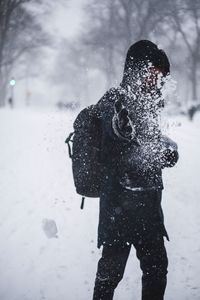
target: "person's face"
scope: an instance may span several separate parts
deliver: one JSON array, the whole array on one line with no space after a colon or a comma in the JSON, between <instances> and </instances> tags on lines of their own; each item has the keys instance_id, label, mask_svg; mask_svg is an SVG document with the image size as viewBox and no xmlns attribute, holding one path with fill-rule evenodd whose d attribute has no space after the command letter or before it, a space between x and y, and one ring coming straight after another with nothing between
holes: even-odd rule
<instances>
[{"instance_id":1,"label":"person's face","mask_svg":"<svg viewBox=\"0 0 200 300\"><path fill-rule=\"evenodd\" d=\"M161 89L164 84L164 77L162 71L160 69L153 66L149 66L147 70L147 72L145 78L145 84L147 88L157 89Z\"/></svg>"},{"instance_id":2,"label":"person's face","mask_svg":"<svg viewBox=\"0 0 200 300\"><path fill-rule=\"evenodd\" d=\"M145 116L147 115L152 115L157 116L161 111L164 106L164 100L162 96L162 88L164 84L166 79L161 70L155 67L152 64L148 66L143 66L137 73L138 77L133 77L131 82L135 83L136 81L137 86L133 85L133 91L134 106L136 105L139 111L143 112ZM130 101L128 104L131 112L133 105L133 103ZM131 88L131 83L130 86ZM138 91L137 89L138 86Z\"/></svg>"},{"instance_id":3,"label":"person's face","mask_svg":"<svg viewBox=\"0 0 200 300\"><path fill-rule=\"evenodd\" d=\"M147 93L151 95L150 100L149 98L148 103L148 108L150 111L157 112L162 108L164 107L164 101L162 97L162 88L165 82L165 78L161 70L160 69L153 66L148 66L146 73L144 77L144 86ZM152 97L154 98L151 99L151 97Z\"/></svg>"}]
</instances>

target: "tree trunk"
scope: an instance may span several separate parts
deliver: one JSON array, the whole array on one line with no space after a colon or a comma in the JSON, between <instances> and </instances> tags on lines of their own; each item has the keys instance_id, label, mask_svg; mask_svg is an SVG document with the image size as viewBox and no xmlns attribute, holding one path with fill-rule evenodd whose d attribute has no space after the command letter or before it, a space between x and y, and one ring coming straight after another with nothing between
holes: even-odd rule
<instances>
[{"instance_id":1,"label":"tree trunk","mask_svg":"<svg viewBox=\"0 0 200 300\"><path fill-rule=\"evenodd\" d=\"M115 73L114 70L114 61L113 63L114 55L114 51L113 46L111 43L108 50L108 59L106 71L107 73L107 83L106 85L108 90L113 84L114 76Z\"/></svg>"},{"instance_id":2,"label":"tree trunk","mask_svg":"<svg viewBox=\"0 0 200 300\"><path fill-rule=\"evenodd\" d=\"M196 58L193 58L192 67L191 77L192 93L192 100L193 102L197 102L198 95L197 94L197 66L198 68Z\"/></svg>"},{"instance_id":3,"label":"tree trunk","mask_svg":"<svg viewBox=\"0 0 200 300\"><path fill-rule=\"evenodd\" d=\"M199 110L198 96L197 83L198 59L196 59L196 56L193 56L192 59L191 79L192 91L192 101L190 106L189 107L188 111L189 119L192 121L196 112Z\"/></svg>"},{"instance_id":4,"label":"tree trunk","mask_svg":"<svg viewBox=\"0 0 200 300\"><path fill-rule=\"evenodd\" d=\"M2 76L0 73L0 107L1 107L5 106L6 102L6 87Z\"/></svg>"}]
</instances>

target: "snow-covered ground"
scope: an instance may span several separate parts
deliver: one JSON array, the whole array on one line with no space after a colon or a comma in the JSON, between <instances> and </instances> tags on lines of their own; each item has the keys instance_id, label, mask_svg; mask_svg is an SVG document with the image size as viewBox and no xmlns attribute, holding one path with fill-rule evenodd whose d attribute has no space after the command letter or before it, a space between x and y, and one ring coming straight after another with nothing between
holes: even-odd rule
<instances>
[{"instance_id":1,"label":"snow-covered ground","mask_svg":"<svg viewBox=\"0 0 200 300\"><path fill-rule=\"evenodd\" d=\"M86 199L84 210L80 210L81 197L76 194L72 180L71 163L64 140L72 128L74 114L67 112L33 112L29 110L15 110L1 109L0 114L0 205L0 300L87 300L91 299L97 263L101 252L96 247L98 216L98 199ZM164 170L165 189L163 195L163 205L166 226L170 237L170 242L166 242L169 260L169 270L166 300L200 300L200 182L200 161L199 157L200 137L200 115L196 115L194 122L190 122L184 118L177 118L170 121L169 135L179 143L180 160L176 167ZM139 264L133 248L126 269L125 275L115 294L115 300L140 299L141 288Z\"/></svg>"}]
</instances>

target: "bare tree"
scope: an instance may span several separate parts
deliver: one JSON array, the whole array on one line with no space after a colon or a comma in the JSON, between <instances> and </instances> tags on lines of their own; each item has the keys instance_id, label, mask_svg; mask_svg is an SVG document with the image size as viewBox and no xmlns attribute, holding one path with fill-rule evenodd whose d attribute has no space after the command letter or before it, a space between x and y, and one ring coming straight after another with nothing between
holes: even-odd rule
<instances>
[{"instance_id":1,"label":"bare tree","mask_svg":"<svg viewBox=\"0 0 200 300\"><path fill-rule=\"evenodd\" d=\"M87 34L84 34L83 42L88 48L91 54L95 57L94 61L97 60L99 65L106 76L108 85L109 86L118 79L119 70L121 71L120 65L123 60L128 47L136 40L152 36L156 28L162 25L166 17L168 11L166 7L167 5L166 1L158 0L108 0L103 0L99 2L93 0L86 6L88 17ZM119 61L119 64L115 63Z\"/></svg>"},{"instance_id":2,"label":"bare tree","mask_svg":"<svg viewBox=\"0 0 200 300\"><path fill-rule=\"evenodd\" d=\"M170 11L171 15L175 28L181 36L186 48L188 53L188 57L187 64L189 68L189 79L191 83L192 91L192 102L200 102L198 91L198 79L200 63L200 4L199 0L184 0L182 1L178 0L174 1L170 1L171 6L170 7Z\"/></svg>"},{"instance_id":3,"label":"bare tree","mask_svg":"<svg viewBox=\"0 0 200 300\"><path fill-rule=\"evenodd\" d=\"M89 59L89 54L83 45L77 41L71 40L62 40L60 45L60 49L55 63L54 72L53 77L52 75L53 82L60 86L63 92L61 97L65 98L61 100L65 102L65 103L74 101L79 104L85 102L83 101L89 102L90 94L89 96L88 75L88 71L87 66ZM67 100L66 97L72 97L72 100L70 99Z\"/></svg>"},{"instance_id":4,"label":"bare tree","mask_svg":"<svg viewBox=\"0 0 200 300\"><path fill-rule=\"evenodd\" d=\"M104 0L98 1L94 0L90 0L86 8L87 21L84 25L81 34L77 39L78 43L70 54L66 52L66 56L69 55L71 63L73 61L74 65L71 69L74 74L79 70L86 68L90 70L99 70L104 74L107 88L120 81L125 55L128 48L132 43L140 39L150 39L164 45L166 51L170 54L174 70L175 68L178 75L184 71L184 77L188 71L189 80L191 84L192 97L197 103L198 95L198 89L197 80L199 75L200 55L200 4L199 0ZM79 51L79 59L75 58L71 59L77 50ZM84 67L79 63L84 61ZM83 57L87 57L86 61ZM81 76L76 75L77 78Z\"/></svg>"},{"instance_id":5,"label":"bare tree","mask_svg":"<svg viewBox=\"0 0 200 300\"><path fill-rule=\"evenodd\" d=\"M36 47L45 43L45 40L41 26L37 21L37 19L33 12L30 11L27 6L30 2L39 3L41 2L38 0L30 1L32 0L0 0L0 88L0 106L5 105L6 87L7 87L8 79L15 64L21 56L28 52L32 51Z\"/></svg>"}]
</instances>

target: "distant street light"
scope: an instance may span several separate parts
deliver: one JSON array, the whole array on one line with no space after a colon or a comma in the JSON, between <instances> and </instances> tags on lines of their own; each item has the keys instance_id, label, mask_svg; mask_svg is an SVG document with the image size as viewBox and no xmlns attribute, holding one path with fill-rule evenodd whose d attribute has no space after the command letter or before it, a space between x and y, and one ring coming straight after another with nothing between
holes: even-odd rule
<instances>
[{"instance_id":1,"label":"distant street light","mask_svg":"<svg viewBox=\"0 0 200 300\"><path fill-rule=\"evenodd\" d=\"M16 83L16 81L13 77L9 82L11 89L11 94L8 100L10 106L12 109L14 102L14 87Z\"/></svg>"},{"instance_id":2,"label":"distant street light","mask_svg":"<svg viewBox=\"0 0 200 300\"><path fill-rule=\"evenodd\" d=\"M10 85L13 86L15 86L16 82L15 79L11 79L10 81Z\"/></svg>"}]
</instances>

